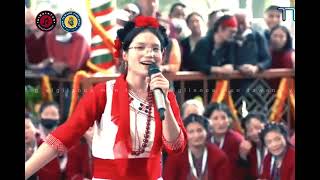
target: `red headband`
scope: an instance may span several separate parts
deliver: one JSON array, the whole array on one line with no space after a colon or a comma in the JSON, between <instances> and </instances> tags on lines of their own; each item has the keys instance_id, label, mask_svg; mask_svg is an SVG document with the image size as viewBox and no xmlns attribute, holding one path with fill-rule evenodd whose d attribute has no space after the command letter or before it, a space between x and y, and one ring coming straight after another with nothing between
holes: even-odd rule
<instances>
[{"instance_id":1,"label":"red headband","mask_svg":"<svg viewBox=\"0 0 320 180\"><path fill-rule=\"evenodd\" d=\"M117 37L114 41L114 46L116 50L113 54L115 56L113 57L119 58L122 44L121 40Z\"/></svg>"},{"instance_id":2,"label":"red headband","mask_svg":"<svg viewBox=\"0 0 320 180\"><path fill-rule=\"evenodd\" d=\"M237 28L238 24L236 18L233 16L227 19L222 22L222 26L229 27L233 27Z\"/></svg>"},{"instance_id":3,"label":"red headband","mask_svg":"<svg viewBox=\"0 0 320 180\"><path fill-rule=\"evenodd\" d=\"M146 27L150 26L154 28L159 28L159 24L156 18L149 16L138 16L134 19L135 27Z\"/></svg>"}]
</instances>

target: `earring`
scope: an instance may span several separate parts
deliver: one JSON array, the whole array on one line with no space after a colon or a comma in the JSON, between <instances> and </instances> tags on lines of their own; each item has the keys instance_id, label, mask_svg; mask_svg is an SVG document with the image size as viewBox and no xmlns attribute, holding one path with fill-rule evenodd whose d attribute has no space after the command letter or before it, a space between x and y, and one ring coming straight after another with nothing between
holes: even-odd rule
<instances>
[{"instance_id":1,"label":"earring","mask_svg":"<svg viewBox=\"0 0 320 180\"><path fill-rule=\"evenodd\" d=\"M126 72L128 69L128 62L126 61L124 61L124 68Z\"/></svg>"}]
</instances>

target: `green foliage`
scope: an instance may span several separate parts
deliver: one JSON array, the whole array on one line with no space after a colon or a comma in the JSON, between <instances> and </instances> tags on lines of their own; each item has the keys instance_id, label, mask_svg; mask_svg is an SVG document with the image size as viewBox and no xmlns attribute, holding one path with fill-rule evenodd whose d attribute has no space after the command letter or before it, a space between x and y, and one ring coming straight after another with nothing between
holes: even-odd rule
<instances>
[{"instance_id":1,"label":"green foliage","mask_svg":"<svg viewBox=\"0 0 320 180\"><path fill-rule=\"evenodd\" d=\"M40 86L39 85L35 87L34 87L30 85L25 85L25 107L27 107L33 114L34 112L34 108L35 104L39 103L42 99Z\"/></svg>"}]
</instances>

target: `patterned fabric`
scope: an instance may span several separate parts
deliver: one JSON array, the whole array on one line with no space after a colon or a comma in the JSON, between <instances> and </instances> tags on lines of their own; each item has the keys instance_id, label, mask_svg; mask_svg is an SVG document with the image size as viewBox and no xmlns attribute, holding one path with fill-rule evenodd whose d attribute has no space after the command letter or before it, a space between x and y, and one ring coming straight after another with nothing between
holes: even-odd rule
<instances>
[{"instance_id":1,"label":"patterned fabric","mask_svg":"<svg viewBox=\"0 0 320 180\"><path fill-rule=\"evenodd\" d=\"M110 148L106 149L97 144L93 141L92 147L93 155L95 160L93 163L94 168L93 177L97 178L112 179L116 179L120 176L128 177L127 179L135 180L137 174L140 180L150 180L150 177L154 179L160 177L161 168L160 165L161 149L165 148L169 154L172 153L182 152L186 145L186 133L180 115L179 107L176 101L176 97L172 91L168 92L168 97L172 111L177 122L182 131L180 134L183 134L183 144L180 149L173 151L165 146L163 146L162 137L162 125L158 113L154 113L156 121L155 134L156 137L150 153L153 158L142 158L128 159L130 158L118 159L114 155L114 159L102 158L99 156L95 156L94 151L102 151L101 156L107 151L112 153L116 152L119 156L120 151L115 151L114 146L119 142L130 141L130 150L132 146L130 131L129 114L130 111L128 90L126 91L126 83L125 78L122 76L115 81L120 80L120 85L115 82L112 95L106 92L106 83L104 82L98 84L84 94L78 104L74 112L65 123L56 128L51 134L58 139L68 148L72 146L76 140L82 136L88 128L92 126L96 127L100 124L100 131L104 131L104 133L111 133L109 138L101 138L101 140L105 140L105 144L109 145L113 135L114 142L111 142ZM105 127L104 121L101 121L107 117L111 118L110 120L115 127L118 123L117 131L110 131L110 127ZM107 103L110 103L110 107L108 113L105 112L105 108ZM95 128L94 133L100 133ZM126 146L119 150L126 150ZM111 98L105 96L109 94ZM129 153L125 154L128 158ZM116 138L120 134L119 139ZM105 137L102 133L101 137Z\"/></svg>"},{"instance_id":2,"label":"patterned fabric","mask_svg":"<svg viewBox=\"0 0 320 180\"><path fill-rule=\"evenodd\" d=\"M113 43L112 45L113 40L112 38L114 33L112 32L116 31L115 13L114 9L116 5L116 0L92 0L87 2L87 6L90 16L89 17L92 24L92 31L91 38L92 36L91 51L91 55L90 60L86 63L93 72L109 72L105 71L115 64L112 54Z\"/></svg>"},{"instance_id":3,"label":"patterned fabric","mask_svg":"<svg viewBox=\"0 0 320 180\"><path fill-rule=\"evenodd\" d=\"M179 135L176 140L175 140L171 142L167 141L164 136L162 136L162 140L165 147L166 146L168 148L173 150L174 151L180 150L182 147L184 143L185 139L183 134L181 130L181 128L179 134Z\"/></svg>"},{"instance_id":4,"label":"patterned fabric","mask_svg":"<svg viewBox=\"0 0 320 180\"><path fill-rule=\"evenodd\" d=\"M45 144L46 143L51 146L58 151L59 156L63 155L66 151L67 153L67 149L60 140L50 134L49 134L45 140Z\"/></svg>"}]
</instances>

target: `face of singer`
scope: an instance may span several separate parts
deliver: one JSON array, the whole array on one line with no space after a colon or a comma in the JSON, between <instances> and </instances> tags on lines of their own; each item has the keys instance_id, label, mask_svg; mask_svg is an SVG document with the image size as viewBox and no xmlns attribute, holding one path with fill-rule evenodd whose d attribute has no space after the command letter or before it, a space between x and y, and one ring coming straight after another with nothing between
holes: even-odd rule
<instances>
[{"instance_id":1,"label":"face of singer","mask_svg":"<svg viewBox=\"0 0 320 180\"><path fill-rule=\"evenodd\" d=\"M204 146L206 141L207 136L207 132L203 126L200 123L196 122L191 122L193 123L188 124L186 128L188 140L188 145L191 146L196 146L196 147L200 146Z\"/></svg>"},{"instance_id":2,"label":"face of singer","mask_svg":"<svg viewBox=\"0 0 320 180\"><path fill-rule=\"evenodd\" d=\"M139 76L147 76L148 74L148 68L151 63L155 63L158 65L160 65L162 61L161 43L157 36L152 33L153 32L148 31L144 31L135 36L129 46L129 47L128 51L124 51L123 53L123 57L124 61L127 61L128 65L128 74L132 73Z\"/></svg>"},{"instance_id":3,"label":"face of singer","mask_svg":"<svg viewBox=\"0 0 320 180\"><path fill-rule=\"evenodd\" d=\"M25 121L25 144L31 143L34 139L35 141L35 130L36 132L34 125L32 123L30 118L26 118Z\"/></svg>"},{"instance_id":4,"label":"face of singer","mask_svg":"<svg viewBox=\"0 0 320 180\"><path fill-rule=\"evenodd\" d=\"M261 121L256 118L251 118L245 125L246 130L246 134L249 140L254 141L252 142L258 143L260 141L259 134L264 127L264 125Z\"/></svg>"},{"instance_id":5,"label":"face of singer","mask_svg":"<svg viewBox=\"0 0 320 180\"><path fill-rule=\"evenodd\" d=\"M264 138L265 144L268 149L269 152L273 155L277 156L281 154L282 154L285 149L286 145L286 141L283 135L277 131L271 131L267 133Z\"/></svg>"},{"instance_id":6,"label":"face of singer","mask_svg":"<svg viewBox=\"0 0 320 180\"><path fill-rule=\"evenodd\" d=\"M213 111L209 119L209 122L214 134L219 135L223 135L228 131L230 124L231 120L225 112L220 110L217 110Z\"/></svg>"}]
</instances>

